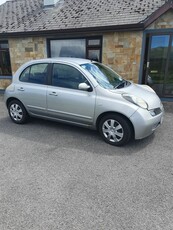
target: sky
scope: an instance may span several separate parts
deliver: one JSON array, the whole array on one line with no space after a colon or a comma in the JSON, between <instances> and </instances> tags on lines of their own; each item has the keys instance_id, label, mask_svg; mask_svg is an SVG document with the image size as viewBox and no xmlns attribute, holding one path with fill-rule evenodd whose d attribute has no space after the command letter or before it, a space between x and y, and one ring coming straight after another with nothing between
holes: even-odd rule
<instances>
[{"instance_id":1,"label":"sky","mask_svg":"<svg viewBox=\"0 0 173 230\"><path fill-rule=\"evenodd\" d=\"M0 0L0 5L4 3L5 2L7 1L5 0Z\"/></svg>"}]
</instances>

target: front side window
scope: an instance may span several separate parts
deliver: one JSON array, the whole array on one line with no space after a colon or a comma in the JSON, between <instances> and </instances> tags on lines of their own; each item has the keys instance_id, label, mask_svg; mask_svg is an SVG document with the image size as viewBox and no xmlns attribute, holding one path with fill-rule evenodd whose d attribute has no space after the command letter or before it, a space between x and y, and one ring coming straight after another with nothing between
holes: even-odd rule
<instances>
[{"instance_id":1,"label":"front side window","mask_svg":"<svg viewBox=\"0 0 173 230\"><path fill-rule=\"evenodd\" d=\"M26 68L22 73L20 76L20 81L25 82L39 84L46 84L47 80L48 72L48 64L46 63L41 64L39 63L40 64L35 64Z\"/></svg>"},{"instance_id":2,"label":"front side window","mask_svg":"<svg viewBox=\"0 0 173 230\"><path fill-rule=\"evenodd\" d=\"M73 67L68 65L62 64L54 64L53 66L52 81L52 85L55 86L74 89L79 89L79 84L84 82L89 84L88 82L81 72Z\"/></svg>"},{"instance_id":3,"label":"front side window","mask_svg":"<svg viewBox=\"0 0 173 230\"><path fill-rule=\"evenodd\" d=\"M130 84L130 83L121 78L119 75L109 68L99 63L85 63L87 64L82 64L81 67L88 71L96 80L103 88L110 89L121 88L126 86Z\"/></svg>"}]
</instances>

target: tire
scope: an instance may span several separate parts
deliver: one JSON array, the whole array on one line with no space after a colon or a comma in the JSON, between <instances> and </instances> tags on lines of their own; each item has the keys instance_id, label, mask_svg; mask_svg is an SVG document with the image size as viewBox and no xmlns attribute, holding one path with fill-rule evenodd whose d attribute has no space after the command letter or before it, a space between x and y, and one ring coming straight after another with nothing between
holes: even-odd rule
<instances>
[{"instance_id":1,"label":"tire","mask_svg":"<svg viewBox=\"0 0 173 230\"><path fill-rule=\"evenodd\" d=\"M8 105L8 112L10 117L13 122L19 124L23 124L27 122L28 117L29 117L27 112L25 108L21 102L17 100L15 100L11 101Z\"/></svg>"},{"instance_id":2,"label":"tire","mask_svg":"<svg viewBox=\"0 0 173 230\"><path fill-rule=\"evenodd\" d=\"M131 126L127 119L126 119L120 115L116 114L110 114L106 115L100 120L98 129L100 134L104 140L106 142L112 145L117 146L122 146L127 144L133 136L133 131Z\"/></svg>"}]
</instances>

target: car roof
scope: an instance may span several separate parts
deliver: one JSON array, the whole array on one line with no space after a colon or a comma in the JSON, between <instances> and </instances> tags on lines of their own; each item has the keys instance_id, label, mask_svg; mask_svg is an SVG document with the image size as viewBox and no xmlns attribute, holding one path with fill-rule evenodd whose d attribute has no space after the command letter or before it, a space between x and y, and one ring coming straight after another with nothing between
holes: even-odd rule
<instances>
[{"instance_id":1,"label":"car roof","mask_svg":"<svg viewBox=\"0 0 173 230\"><path fill-rule=\"evenodd\" d=\"M82 64L91 63L91 60L87 59L78 58L64 57L58 57L56 58L52 58L38 59L30 61L26 64L30 64L43 63L47 62L51 63L56 62L66 63L73 64L81 65Z\"/></svg>"}]
</instances>

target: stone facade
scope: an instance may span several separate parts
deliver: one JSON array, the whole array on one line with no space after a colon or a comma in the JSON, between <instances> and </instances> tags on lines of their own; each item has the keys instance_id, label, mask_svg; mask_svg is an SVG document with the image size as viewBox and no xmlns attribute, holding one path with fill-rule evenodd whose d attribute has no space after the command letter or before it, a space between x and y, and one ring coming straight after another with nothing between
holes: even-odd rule
<instances>
[{"instance_id":1,"label":"stone facade","mask_svg":"<svg viewBox=\"0 0 173 230\"><path fill-rule=\"evenodd\" d=\"M160 17L153 23L146 29L172 29L173 27L173 11L172 9L168 11Z\"/></svg>"},{"instance_id":2,"label":"stone facade","mask_svg":"<svg viewBox=\"0 0 173 230\"><path fill-rule=\"evenodd\" d=\"M0 90L2 90L6 88L11 82L11 80L7 79L0 79Z\"/></svg>"},{"instance_id":3,"label":"stone facade","mask_svg":"<svg viewBox=\"0 0 173 230\"><path fill-rule=\"evenodd\" d=\"M35 37L31 38L17 38L9 39L10 56L11 60L12 73L14 74L15 71L23 64L28 61L35 59L45 58L47 57L46 46L46 39L41 37Z\"/></svg>"},{"instance_id":4,"label":"stone facade","mask_svg":"<svg viewBox=\"0 0 173 230\"><path fill-rule=\"evenodd\" d=\"M109 33L104 35L103 40L103 62L112 68L118 73L126 79L131 80L138 83L140 64L141 57L142 41L143 33L141 32L116 32L114 33Z\"/></svg>"}]
</instances>

